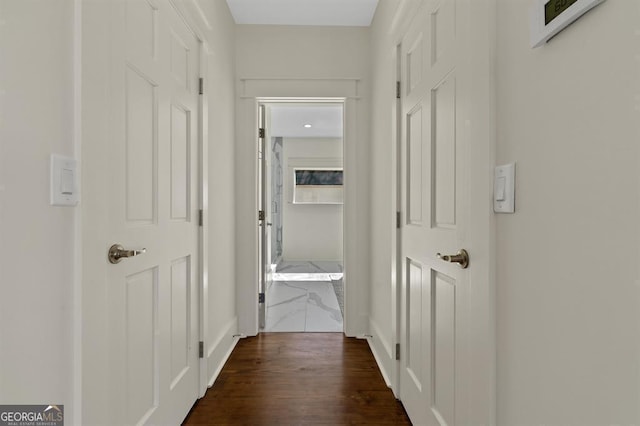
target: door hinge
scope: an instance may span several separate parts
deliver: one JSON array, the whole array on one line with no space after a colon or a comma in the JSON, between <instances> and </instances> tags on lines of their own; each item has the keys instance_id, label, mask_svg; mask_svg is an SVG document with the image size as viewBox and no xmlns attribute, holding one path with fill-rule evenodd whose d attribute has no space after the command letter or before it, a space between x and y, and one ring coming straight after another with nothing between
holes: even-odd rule
<instances>
[{"instance_id":1,"label":"door hinge","mask_svg":"<svg viewBox=\"0 0 640 426\"><path fill-rule=\"evenodd\" d=\"M398 81L396 83L396 98L399 99L401 98L401 83L402 82Z\"/></svg>"},{"instance_id":2,"label":"door hinge","mask_svg":"<svg viewBox=\"0 0 640 426\"><path fill-rule=\"evenodd\" d=\"M265 293L259 293L258 296L258 301L260 304L264 304L265 302Z\"/></svg>"},{"instance_id":3,"label":"door hinge","mask_svg":"<svg viewBox=\"0 0 640 426\"><path fill-rule=\"evenodd\" d=\"M204 358L204 343L205 342L201 341L199 343L199 358Z\"/></svg>"},{"instance_id":4,"label":"door hinge","mask_svg":"<svg viewBox=\"0 0 640 426\"><path fill-rule=\"evenodd\" d=\"M259 138L265 138L265 129L263 128L259 128L258 130Z\"/></svg>"},{"instance_id":5,"label":"door hinge","mask_svg":"<svg viewBox=\"0 0 640 426\"><path fill-rule=\"evenodd\" d=\"M203 211L201 208L199 211L198 223L201 228L203 225Z\"/></svg>"},{"instance_id":6,"label":"door hinge","mask_svg":"<svg viewBox=\"0 0 640 426\"><path fill-rule=\"evenodd\" d=\"M401 213L402 212L398 211L396 213L396 228L399 229L401 228Z\"/></svg>"},{"instance_id":7,"label":"door hinge","mask_svg":"<svg viewBox=\"0 0 640 426\"><path fill-rule=\"evenodd\" d=\"M202 95L203 95L204 91L204 80L203 78L199 78L199 94Z\"/></svg>"},{"instance_id":8,"label":"door hinge","mask_svg":"<svg viewBox=\"0 0 640 426\"><path fill-rule=\"evenodd\" d=\"M265 220L265 211L263 210L259 210L258 215L258 220L263 221Z\"/></svg>"},{"instance_id":9,"label":"door hinge","mask_svg":"<svg viewBox=\"0 0 640 426\"><path fill-rule=\"evenodd\" d=\"M400 345L398 342L395 347L395 360L400 360Z\"/></svg>"}]
</instances>

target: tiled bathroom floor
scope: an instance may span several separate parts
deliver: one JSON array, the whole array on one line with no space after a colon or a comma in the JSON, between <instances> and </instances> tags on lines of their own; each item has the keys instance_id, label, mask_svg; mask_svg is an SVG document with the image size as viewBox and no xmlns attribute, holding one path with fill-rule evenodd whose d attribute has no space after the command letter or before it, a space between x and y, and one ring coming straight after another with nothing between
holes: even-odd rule
<instances>
[{"instance_id":1,"label":"tiled bathroom floor","mask_svg":"<svg viewBox=\"0 0 640 426\"><path fill-rule=\"evenodd\" d=\"M276 272L281 273L342 273L343 271L342 263L331 261L285 261L278 264Z\"/></svg>"},{"instance_id":2,"label":"tiled bathroom floor","mask_svg":"<svg viewBox=\"0 0 640 426\"><path fill-rule=\"evenodd\" d=\"M342 266L336 262L288 262L278 266L274 275L274 279L267 291L266 299L267 305L265 331L270 332L343 332L343 318L340 305L334 289L334 284L342 280Z\"/></svg>"}]
</instances>

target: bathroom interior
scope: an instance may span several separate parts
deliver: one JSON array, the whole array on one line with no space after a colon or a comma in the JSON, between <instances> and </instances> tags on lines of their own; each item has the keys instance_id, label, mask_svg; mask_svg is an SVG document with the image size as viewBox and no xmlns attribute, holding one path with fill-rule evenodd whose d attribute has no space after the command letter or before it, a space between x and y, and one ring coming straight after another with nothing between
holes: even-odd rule
<instances>
[{"instance_id":1,"label":"bathroom interior","mask_svg":"<svg viewBox=\"0 0 640 426\"><path fill-rule=\"evenodd\" d=\"M266 203L266 257L268 266L265 281L265 318L263 332L342 332L344 312L343 247L343 104L327 102L315 103L266 103L266 123L268 131L265 143L266 161L264 179Z\"/></svg>"}]
</instances>

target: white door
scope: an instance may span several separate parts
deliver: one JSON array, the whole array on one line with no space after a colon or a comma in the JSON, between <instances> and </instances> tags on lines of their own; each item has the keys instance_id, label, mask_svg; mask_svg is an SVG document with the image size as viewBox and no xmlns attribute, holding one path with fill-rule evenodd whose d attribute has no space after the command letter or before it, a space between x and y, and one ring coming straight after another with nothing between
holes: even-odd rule
<instances>
[{"instance_id":1,"label":"white door","mask_svg":"<svg viewBox=\"0 0 640 426\"><path fill-rule=\"evenodd\" d=\"M274 216L272 209L273 204L272 191L272 169L273 141L270 134L271 126L271 109L269 105L265 105L265 115L264 119L265 137L263 143L263 168L264 172L263 177L263 205L265 214L264 229L264 244L263 248L264 252L263 276L265 297L265 320L266 322L268 293L273 281L273 273L271 266L274 260L271 249L272 245Z\"/></svg>"},{"instance_id":2,"label":"white door","mask_svg":"<svg viewBox=\"0 0 640 426\"><path fill-rule=\"evenodd\" d=\"M259 309L258 316L260 329L264 329L266 324L268 290L272 282L271 257L271 233L272 227L271 202L271 163L270 159L272 151L270 133L270 107L266 104L258 104L258 168L257 174L258 178L258 204L259 208L258 217L258 254L259 263L258 267L259 273Z\"/></svg>"},{"instance_id":3,"label":"white door","mask_svg":"<svg viewBox=\"0 0 640 426\"><path fill-rule=\"evenodd\" d=\"M110 170L108 205L110 243L119 243L127 250L147 249L144 253L123 260L108 267L109 295L109 332L110 412L115 417L104 422L111 424L154 424L175 425L181 423L198 396L198 222L197 141L199 50L198 42L168 1L135 0L113 3L112 27L112 78L109 97L111 118L111 157L107 159Z\"/></svg>"},{"instance_id":4,"label":"white door","mask_svg":"<svg viewBox=\"0 0 640 426\"><path fill-rule=\"evenodd\" d=\"M261 103L258 107L258 147L257 152L258 156L257 161L258 168L257 173L258 180L257 184L258 190L258 249L259 291L258 310L259 328L264 329L266 322L266 315L267 265L268 249L267 226L267 191L266 187L267 179L267 158L266 115L266 106Z\"/></svg>"},{"instance_id":5,"label":"white door","mask_svg":"<svg viewBox=\"0 0 640 426\"><path fill-rule=\"evenodd\" d=\"M487 318L471 318L471 286L487 287L488 283L475 273L485 269L474 263L474 255L486 241L474 240L472 213L478 207L470 203L472 191L484 191L484 183L479 185L471 179L470 147L479 135L472 135L468 127L483 119L471 105L481 101L470 84L474 57L474 41L468 23L470 7L468 2L461 0L424 1L401 43L401 208L402 214L400 267L402 272L400 303L400 398L414 424L424 425L489 424L489 418L474 417L471 399L485 396L475 394L474 378L469 369L476 354L482 357L481 368L486 354L470 343L474 339L489 339L488 335L471 335L473 321L483 321ZM446 255L455 255L462 249L467 249L471 258L467 270L457 263L446 262ZM489 84L488 74L483 74L486 80L478 84ZM485 209L489 209L489 199L483 199ZM491 384L487 382L485 392L489 393ZM473 159L482 163L487 159ZM490 362L483 367L491 369Z\"/></svg>"}]
</instances>

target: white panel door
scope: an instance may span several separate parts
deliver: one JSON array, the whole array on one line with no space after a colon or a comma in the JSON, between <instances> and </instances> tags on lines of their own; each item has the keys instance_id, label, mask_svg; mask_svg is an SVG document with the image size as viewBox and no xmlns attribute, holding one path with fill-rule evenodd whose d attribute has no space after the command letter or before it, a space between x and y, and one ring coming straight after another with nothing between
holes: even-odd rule
<instances>
[{"instance_id":1,"label":"white panel door","mask_svg":"<svg viewBox=\"0 0 640 426\"><path fill-rule=\"evenodd\" d=\"M258 312L259 328L264 329L266 322L266 302L268 257L267 216L267 154L266 119L266 105L258 104L258 142L257 151L258 203L258 257L259 285L259 295Z\"/></svg>"},{"instance_id":2,"label":"white panel door","mask_svg":"<svg viewBox=\"0 0 640 426\"><path fill-rule=\"evenodd\" d=\"M262 262L261 269L264 297L264 317L261 318L261 329L266 324L267 308L268 304L266 300L273 281L273 273L271 266L273 260L272 256L273 220L272 207L273 203L272 194L272 148L273 142L270 134L271 124L271 107L266 104L261 106L263 112L262 123L261 127L265 129L264 137L262 141L261 156L262 169L261 186L262 200L261 202L265 217L261 224L261 231L263 240L262 249Z\"/></svg>"},{"instance_id":3,"label":"white panel door","mask_svg":"<svg viewBox=\"0 0 640 426\"><path fill-rule=\"evenodd\" d=\"M111 241L131 250L143 249L147 251L109 266L109 388L112 419L104 422L111 424L180 424L198 396L198 222L197 141L199 52L198 42L168 1L130 0L125 2L114 2L111 19L112 59L110 104L112 137L110 157L103 159L109 163L109 233Z\"/></svg>"},{"instance_id":4,"label":"white panel door","mask_svg":"<svg viewBox=\"0 0 640 426\"><path fill-rule=\"evenodd\" d=\"M468 106L479 101L468 84L472 61L473 37L466 27L471 3L463 0L423 1L401 43L401 136L400 171L402 224L401 229L401 252L398 266L403 271L400 293L400 397L413 423L421 425L445 425L468 424L472 379L467 366L475 355L468 345L472 320L468 307L471 303L469 285L488 285L475 279L473 258L468 269L439 258L438 253L453 255L465 247L473 257L473 248L481 244L472 240L470 195L477 186L470 178L470 155L473 139L466 128L479 117L473 117L474 109ZM487 419L471 417L471 424L488 424ZM473 338L487 338L481 335Z\"/></svg>"}]
</instances>

